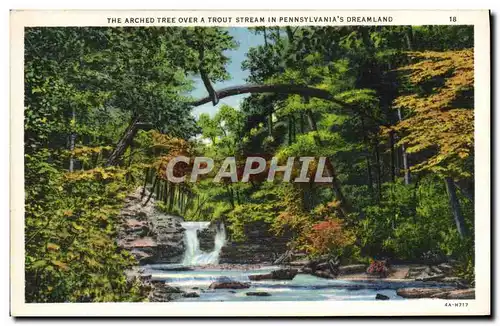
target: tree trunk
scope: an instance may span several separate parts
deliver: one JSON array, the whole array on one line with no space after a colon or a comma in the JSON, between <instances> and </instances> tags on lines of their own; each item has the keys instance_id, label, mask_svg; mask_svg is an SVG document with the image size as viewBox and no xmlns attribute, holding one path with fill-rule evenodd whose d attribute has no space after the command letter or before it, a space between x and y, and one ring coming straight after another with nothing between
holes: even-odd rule
<instances>
[{"instance_id":1,"label":"tree trunk","mask_svg":"<svg viewBox=\"0 0 500 326\"><path fill-rule=\"evenodd\" d=\"M70 137L70 146L71 155L69 165L69 172L73 172L74 170L74 156L73 152L75 148L76 132L75 134L74 128L75 130L76 116L76 111L74 105L72 105L72 118L71 127L72 131Z\"/></svg>"},{"instance_id":2,"label":"tree trunk","mask_svg":"<svg viewBox=\"0 0 500 326\"><path fill-rule=\"evenodd\" d=\"M290 45L292 42L293 44L294 37L294 33L291 28L290 26L286 26L285 28Z\"/></svg>"},{"instance_id":3,"label":"tree trunk","mask_svg":"<svg viewBox=\"0 0 500 326\"><path fill-rule=\"evenodd\" d=\"M148 182L149 174L149 168L146 168L145 171L145 177L143 187L143 189L141 193L141 200L142 200L144 196L146 191L146 187Z\"/></svg>"},{"instance_id":4,"label":"tree trunk","mask_svg":"<svg viewBox=\"0 0 500 326\"><path fill-rule=\"evenodd\" d=\"M403 163L404 175L405 184L407 185L411 183L411 178L408 161L408 154L407 156L405 145L402 145L401 147L403 159ZM406 38L407 47L409 51L413 51L413 33L412 26L408 26L406 30L405 36ZM398 119L400 123L403 119L402 118L402 113L400 108L397 109Z\"/></svg>"},{"instance_id":5,"label":"tree trunk","mask_svg":"<svg viewBox=\"0 0 500 326\"><path fill-rule=\"evenodd\" d=\"M156 185L157 183L158 177L155 177L152 187L150 191L150 193L146 201L143 205L144 206L146 206L151 199L153 195L155 192Z\"/></svg>"},{"instance_id":6,"label":"tree trunk","mask_svg":"<svg viewBox=\"0 0 500 326\"><path fill-rule=\"evenodd\" d=\"M183 211L184 197L184 191L181 190L183 189L180 189L179 193L178 204L179 212L181 215Z\"/></svg>"},{"instance_id":7,"label":"tree trunk","mask_svg":"<svg viewBox=\"0 0 500 326\"><path fill-rule=\"evenodd\" d=\"M366 152L367 172L368 184L370 193L372 197L374 199L372 170L370 156L371 158L370 151L370 145L367 134L368 130L365 127L364 120L361 116L361 124L363 132L363 141L366 147Z\"/></svg>"},{"instance_id":8,"label":"tree trunk","mask_svg":"<svg viewBox=\"0 0 500 326\"><path fill-rule=\"evenodd\" d=\"M411 183L411 178L408 161L408 155L406 151L405 145L402 145L401 148L402 152L403 162L404 176L405 184L408 185ZM402 120L402 116L401 111L398 107L397 114L398 112L398 118L401 123Z\"/></svg>"},{"instance_id":9,"label":"tree trunk","mask_svg":"<svg viewBox=\"0 0 500 326\"><path fill-rule=\"evenodd\" d=\"M381 187L382 181L382 171L380 161L380 155L378 145L378 140L376 137L375 141L374 148L376 164L375 163L376 168L377 180L377 191L379 203L381 201L382 197L382 191Z\"/></svg>"},{"instance_id":10,"label":"tree trunk","mask_svg":"<svg viewBox=\"0 0 500 326\"><path fill-rule=\"evenodd\" d=\"M413 33L412 26L408 26L406 30L405 36L406 38L407 47L409 51L413 51Z\"/></svg>"},{"instance_id":11,"label":"tree trunk","mask_svg":"<svg viewBox=\"0 0 500 326\"><path fill-rule=\"evenodd\" d=\"M169 200L168 209L170 213L173 210L175 198L176 186L176 184L170 183L169 186Z\"/></svg>"},{"instance_id":12,"label":"tree trunk","mask_svg":"<svg viewBox=\"0 0 500 326\"><path fill-rule=\"evenodd\" d=\"M366 157L367 167L367 173L369 190L373 200L374 197L373 184L372 170L369 156Z\"/></svg>"},{"instance_id":13,"label":"tree trunk","mask_svg":"<svg viewBox=\"0 0 500 326\"><path fill-rule=\"evenodd\" d=\"M273 135L272 132L273 134L273 127L272 114L272 110L268 115L268 132L270 137L274 136Z\"/></svg>"},{"instance_id":14,"label":"tree trunk","mask_svg":"<svg viewBox=\"0 0 500 326\"><path fill-rule=\"evenodd\" d=\"M165 181L165 187L164 185L165 190L163 194L163 205L164 203L166 207L167 206L168 200L168 181Z\"/></svg>"},{"instance_id":15,"label":"tree trunk","mask_svg":"<svg viewBox=\"0 0 500 326\"><path fill-rule=\"evenodd\" d=\"M113 151L106 162L105 166L111 166L118 165L121 157L125 152L131 143L136 134L138 130L139 118L137 117L132 119L122 136L115 147Z\"/></svg>"},{"instance_id":16,"label":"tree trunk","mask_svg":"<svg viewBox=\"0 0 500 326\"><path fill-rule=\"evenodd\" d=\"M305 133L304 122L304 116L303 112L300 112L300 116L299 120L300 130L301 134L304 134Z\"/></svg>"},{"instance_id":17,"label":"tree trunk","mask_svg":"<svg viewBox=\"0 0 500 326\"><path fill-rule=\"evenodd\" d=\"M227 192L230 202L231 208L234 209L235 207L234 196L233 192L232 187L231 187L227 184L226 183L226 188Z\"/></svg>"},{"instance_id":18,"label":"tree trunk","mask_svg":"<svg viewBox=\"0 0 500 326\"><path fill-rule=\"evenodd\" d=\"M391 169L391 180L394 184L396 178L396 174L395 157L395 143L394 138L395 136L393 132L390 132L389 137L390 145L390 149Z\"/></svg>"},{"instance_id":19,"label":"tree trunk","mask_svg":"<svg viewBox=\"0 0 500 326\"><path fill-rule=\"evenodd\" d=\"M236 201L239 206L241 204L240 193L238 189L235 190L236 196Z\"/></svg>"},{"instance_id":20,"label":"tree trunk","mask_svg":"<svg viewBox=\"0 0 500 326\"><path fill-rule=\"evenodd\" d=\"M445 177L446 188L448 193L450 204L454 218L457 229L461 238L467 237L467 232L463 215L462 214L459 202L456 193L456 189L455 185L453 181L450 177Z\"/></svg>"}]
</instances>

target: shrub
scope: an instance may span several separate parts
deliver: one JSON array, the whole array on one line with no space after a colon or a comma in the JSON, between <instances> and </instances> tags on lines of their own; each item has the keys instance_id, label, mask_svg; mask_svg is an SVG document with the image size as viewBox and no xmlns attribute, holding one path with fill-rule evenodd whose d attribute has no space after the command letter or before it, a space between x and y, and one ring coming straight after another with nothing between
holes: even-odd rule
<instances>
[{"instance_id":1,"label":"shrub","mask_svg":"<svg viewBox=\"0 0 500 326\"><path fill-rule=\"evenodd\" d=\"M367 273L381 277L387 277L390 271L390 268L387 261L385 260L373 260L370 264L367 270Z\"/></svg>"},{"instance_id":2,"label":"shrub","mask_svg":"<svg viewBox=\"0 0 500 326\"><path fill-rule=\"evenodd\" d=\"M338 258L344 256L346 250L353 245L355 239L352 233L344 229L342 221L336 218L329 218L328 220L322 221L315 224L311 227L310 231L306 233L306 238L308 243L306 246L307 250L314 256L327 255L331 257Z\"/></svg>"}]
</instances>

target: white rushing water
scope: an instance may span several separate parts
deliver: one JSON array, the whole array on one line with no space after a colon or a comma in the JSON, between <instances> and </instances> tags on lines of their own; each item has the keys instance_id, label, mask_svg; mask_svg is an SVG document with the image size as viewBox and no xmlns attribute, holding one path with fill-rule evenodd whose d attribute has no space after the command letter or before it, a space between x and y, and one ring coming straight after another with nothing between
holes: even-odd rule
<instances>
[{"instance_id":1,"label":"white rushing water","mask_svg":"<svg viewBox=\"0 0 500 326\"><path fill-rule=\"evenodd\" d=\"M324 279L305 274L299 274L292 280L272 280L250 281L248 275L265 274L274 269L278 269L281 267L273 266L249 270L235 270L207 269L196 269L185 271L166 271L156 270L153 264L150 271L154 280L161 280L172 286L177 287L187 292L196 292L201 296L196 298L181 298L180 301L300 301L360 300L375 300L377 293L388 296L392 300L399 300L403 299L396 294L396 290L399 286L389 284L358 281L351 281ZM252 287L245 289L221 289L213 290L209 289L210 283L223 281L250 282ZM267 292L269 296L258 297L248 296L245 292Z\"/></svg>"},{"instance_id":2,"label":"white rushing water","mask_svg":"<svg viewBox=\"0 0 500 326\"><path fill-rule=\"evenodd\" d=\"M190 266L214 264L218 264L219 255L222 248L225 243L226 239L225 227L222 223L216 228L215 243L213 252L205 252L200 249L200 245L197 233L200 231L209 227L210 222L183 222L182 226L185 230L184 240L186 248L182 264L186 266Z\"/></svg>"}]
</instances>

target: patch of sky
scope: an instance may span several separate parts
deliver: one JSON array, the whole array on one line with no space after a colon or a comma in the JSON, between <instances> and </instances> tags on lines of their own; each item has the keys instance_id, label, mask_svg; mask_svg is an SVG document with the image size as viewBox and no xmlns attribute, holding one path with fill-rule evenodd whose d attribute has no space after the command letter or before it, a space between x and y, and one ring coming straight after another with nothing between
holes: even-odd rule
<instances>
[{"instance_id":1,"label":"patch of sky","mask_svg":"<svg viewBox=\"0 0 500 326\"><path fill-rule=\"evenodd\" d=\"M241 64L246 58L246 54L251 47L262 45L264 40L262 35L256 35L246 28L228 28L230 34L239 45L236 49L224 52L230 58L230 62L226 67L231 79L221 82L214 83L215 90L219 90L223 88L242 85L246 83L245 79L249 76L249 72L242 69ZM250 94L243 94L239 95L222 98L216 106L210 102L192 109L192 113L197 119L201 113L207 113L212 117L223 104L239 109L241 102ZM200 76L193 76L194 88L190 93L193 98L198 99L208 96L208 92L204 86Z\"/></svg>"}]
</instances>

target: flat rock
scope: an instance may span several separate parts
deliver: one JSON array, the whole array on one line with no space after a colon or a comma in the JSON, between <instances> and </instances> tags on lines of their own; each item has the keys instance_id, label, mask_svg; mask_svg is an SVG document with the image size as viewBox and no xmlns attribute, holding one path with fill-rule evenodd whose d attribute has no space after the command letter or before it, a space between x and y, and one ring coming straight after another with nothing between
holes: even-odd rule
<instances>
[{"instance_id":1,"label":"flat rock","mask_svg":"<svg viewBox=\"0 0 500 326\"><path fill-rule=\"evenodd\" d=\"M430 298L434 295L447 291L446 289L438 288L401 288L396 290L396 294L402 297L407 298Z\"/></svg>"},{"instance_id":2,"label":"flat rock","mask_svg":"<svg viewBox=\"0 0 500 326\"><path fill-rule=\"evenodd\" d=\"M339 268L339 272L341 275L354 274L361 273L365 272L368 266L364 264L355 264L351 265L341 266Z\"/></svg>"},{"instance_id":3,"label":"flat rock","mask_svg":"<svg viewBox=\"0 0 500 326\"><path fill-rule=\"evenodd\" d=\"M262 280L266 279L281 280L291 280L297 275L298 271L295 269L279 269L281 270L272 271L271 273L250 275L248 276L250 280Z\"/></svg>"},{"instance_id":4,"label":"flat rock","mask_svg":"<svg viewBox=\"0 0 500 326\"><path fill-rule=\"evenodd\" d=\"M475 299L475 289L459 289L461 290L446 291L432 295L431 298L450 299Z\"/></svg>"},{"instance_id":5,"label":"flat rock","mask_svg":"<svg viewBox=\"0 0 500 326\"><path fill-rule=\"evenodd\" d=\"M156 270L169 271L191 271L195 269L189 266L154 266L155 271Z\"/></svg>"},{"instance_id":6,"label":"flat rock","mask_svg":"<svg viewBox=\"0 0 500 326\"><path fill-rule=\"evenodd\" d=\"M153 247L157 245L157 244L154 239L153 239L150 237L146 237L142 238L139 238L127 243L127 246L134 248L149 247Z\"/></svg>"},{"instance_id":7,"label":"flat rock","mask_svg":"<svg viewBox=\"0 0 500 326\"><path fill-rule=\"evenodd\" d=\"M244 282L230 281L232 282L216 282L212 283L209 287L209 289L241 289L250 288L250 283L246 282L242 283Z\"/></svg>"},{"instance_id":8,"label":"flat rock","mask_svg":"<svg viewBox=\"0 0 500 326\"><path fill-rule=\"evenodd\" d=\"M271 296L271 294L267 292L246 292L246 295L249 296Z\"/></svg>"},{"instance_id":9,"label":"flat rock","mask_svg":"<svg viewBox=\"0 0 500 326\"><path fill-rule=\"evenodd\" d=\"M426 282L431 281L436 281L441 280L445 278L445 275L443 274L438 274L436 275L428 275L422 276L422 275L417 278L416 277L416 281L422 281Z\"/></svg>"}]
</instances>

